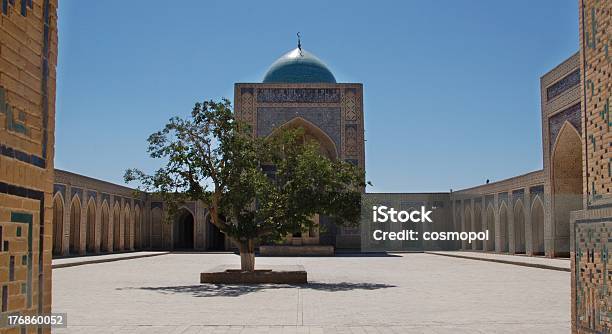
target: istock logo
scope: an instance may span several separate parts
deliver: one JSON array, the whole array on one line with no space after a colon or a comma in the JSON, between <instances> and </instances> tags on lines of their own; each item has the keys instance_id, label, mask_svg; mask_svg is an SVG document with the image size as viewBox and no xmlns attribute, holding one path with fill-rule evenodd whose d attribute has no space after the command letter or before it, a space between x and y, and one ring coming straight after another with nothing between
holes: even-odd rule
<instances>
[{"instance_id":1,"label":"istock logo","mask_svg":"<svg viewBox=\"0 0 612 334\"><path fill-rule=\"evenodd\" d=\"M398 211L393 208L389 208L386 206L372 206L373 214L373 222L385 222L389 221L394 222L402 222L402 223L410 221L413 222L433 222L429 216L432 211L428 210L422 205L420 210L406 211Z\"/></svg>"}]
</instances>

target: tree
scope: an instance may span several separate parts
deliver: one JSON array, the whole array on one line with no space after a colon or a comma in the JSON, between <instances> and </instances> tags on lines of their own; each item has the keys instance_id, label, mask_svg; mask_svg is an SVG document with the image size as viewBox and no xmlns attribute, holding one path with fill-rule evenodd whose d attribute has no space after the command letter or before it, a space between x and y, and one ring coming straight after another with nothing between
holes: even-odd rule
<instances>
[{"instance_id":1,"label":"tree","mask_svg":"<svg viewBox=\"0 0 612 334\"><path fill-rule=\"evenodd\" d=\"M359 221L361 191L365 186L363 170L353 165L342 161L333 161L321 155L317 143L307 139L303 129L278 131L272 138L254 138L248 126L235 119L228 100L224 99L220 102L210 101L196 103L189 119L171 118L163 129L152 134L148 139L150 157L164 160L166 164L150 176L137 169L127 169L124 178L126 182L139 181L139 189L156 193L166 202L167 212L166 217L169 222L184 201L201 201L209 210L212 224L239 246L242 271L254 271L254 248L257 243L279 241L289 233L312 227L314 214L321 214L331 218L335 224L355 224Z\"/></svg>"}]
</instances>

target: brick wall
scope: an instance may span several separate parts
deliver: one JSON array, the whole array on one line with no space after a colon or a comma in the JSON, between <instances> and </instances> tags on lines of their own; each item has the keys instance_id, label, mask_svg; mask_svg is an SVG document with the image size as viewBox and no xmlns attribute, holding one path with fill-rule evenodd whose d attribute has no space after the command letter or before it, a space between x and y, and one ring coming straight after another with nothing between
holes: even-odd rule
<instances>
[{"instance_id":1,"label":"brick wall","mask_svg":"<svg viewBox=\"0 0 612 334\"><path fill-rule=\"evenodd\" d=\"M612 205L612 175L611 164L612 160L610 127L612 123L610 116L610 104L612 85L610 80L612 56L612 47L610 39L612 35L612 21L610 12L612 5L609 1L581 0L580 16L581 40L581 70L583 74L583 91L582 102L585 145L584 155L586 158L584 162L585 176L584 191L586 195L586 206L594 206L606 204Z\"/></svg>"},{"instance_id":2,"label":"brick wall","mask_svg":"<svg viewBox=\"0 0 612 334\"><path fill-rule=\"evenodd\" d=\"M571 281L572 333L612 333L612 263L609 252L612 245L612 198L610 190L612 186L612 175L610 163L612 159L610 127L611 123L609 114L611 86L610 75L612 57L610 53L612 30L612 2L596 0L579 0L580 26L580 48L582 94L581 98L582 122L584 210L573 212L571 218L571 256L572 276Z\"/></svg>"},{"instance_id":3,"label":"brick wall","mask_svg":"<svg viewBox=\"0 0 612 334\"><path fill-rule=\"evenodd\" d=\"M0 0L0 248L0 312L30 314L51 312L51 235L53 173L56 63L57 59L57 0ZM15 328L4 332L21 332ZM29 332L37 332L37 328L29 328Z\"/></svg>"}]
</instances>

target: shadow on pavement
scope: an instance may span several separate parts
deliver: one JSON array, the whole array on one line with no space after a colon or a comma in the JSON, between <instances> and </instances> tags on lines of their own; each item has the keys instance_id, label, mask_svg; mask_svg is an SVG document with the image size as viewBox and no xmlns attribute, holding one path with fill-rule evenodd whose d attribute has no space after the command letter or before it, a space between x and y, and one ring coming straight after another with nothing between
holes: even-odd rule
<instances>
[{"instance_id":1,"label":"shadow on pavement","mask_svg":"<svg viewBox=\"0 0 612 334\"><path fill-rule=\"evenodd\" d=\"M315 290L319 291L336 292L358 290L373 290L396 287L395 285L368 283L351 283L347 282L335 283L309 282L311 283L300 285L271 284L236 285L214 284L206 284L175 286L151 287L139 287L117 288L117 290L140 290L155 291L164 294L189 294L195 297L235 297L264 290L288 288L295 288Z\"/></svg>"}]
</instances>

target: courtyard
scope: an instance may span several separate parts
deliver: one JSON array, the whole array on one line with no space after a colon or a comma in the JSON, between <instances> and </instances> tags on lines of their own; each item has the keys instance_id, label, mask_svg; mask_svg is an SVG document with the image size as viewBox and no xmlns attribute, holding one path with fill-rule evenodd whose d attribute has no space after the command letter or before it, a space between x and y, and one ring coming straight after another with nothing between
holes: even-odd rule
<instances>
[{"instance_id":1,"label":"courtyard","mask_svg":"<svg viewBox=\"0 0 612 334\"><path fill-rule=\"evenodd\" d=\"M53 269L53 312L68 313L68 329L56 329L53 333L517 333L567 333L570 328L570 272L527 267L420 253L384 254L369 256L363 254L316 257L257 258L256 267L263 268L267 265L301 264L307 269L310 283L302 286L250 285L215 285L199 284L199 272L223 264L239 264L239 257L233 254L171 253L157 256Z\"/></svg>"}]
</instances>

